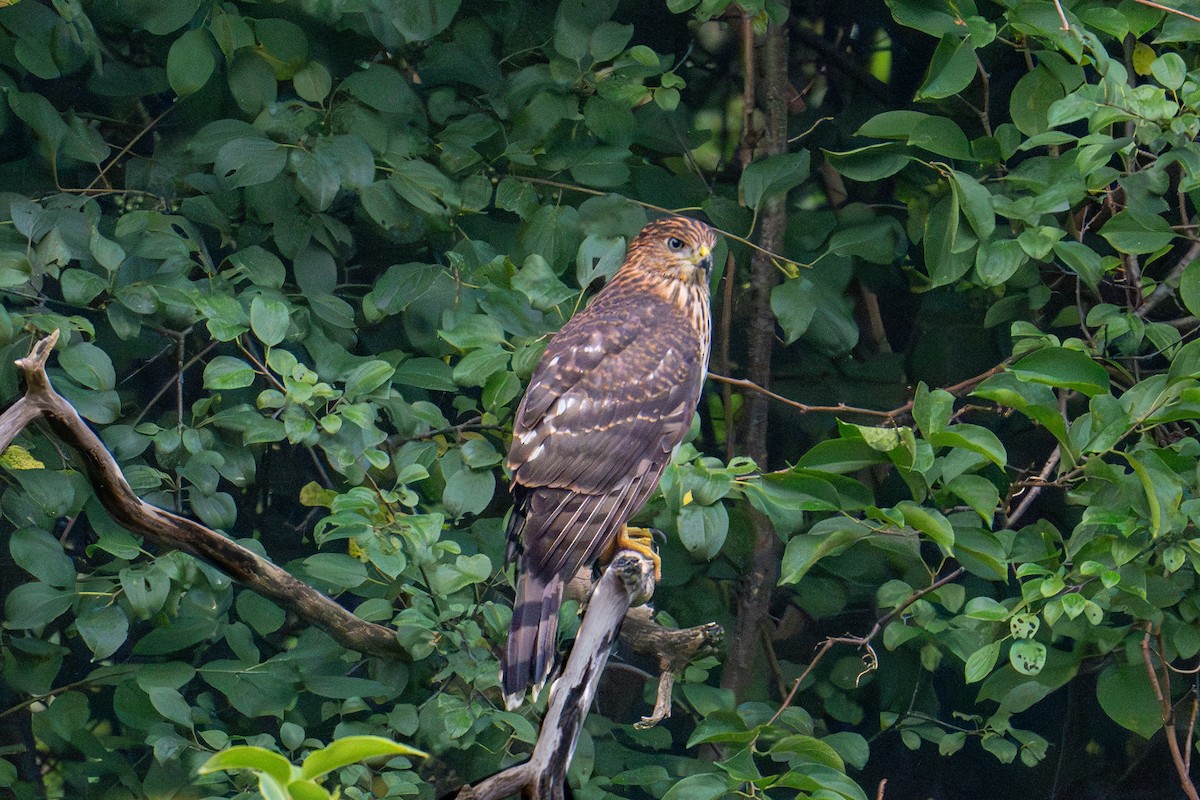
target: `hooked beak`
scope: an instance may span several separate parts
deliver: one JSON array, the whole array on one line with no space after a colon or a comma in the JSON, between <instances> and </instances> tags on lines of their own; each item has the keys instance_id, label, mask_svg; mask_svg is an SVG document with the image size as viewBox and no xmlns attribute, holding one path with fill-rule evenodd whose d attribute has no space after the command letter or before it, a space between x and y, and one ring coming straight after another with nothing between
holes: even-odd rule
<instances>
[{"instance_id":1,"label":"hooked beak","mask_svg":"<svg viewBox=\"0 0 1200 800\"><path fill-rule=\"evenodd\" d=\"M706 245L702 244L696 251L691 260L693 264L701 268L707 273L711 273L713 266L713 259L710 248Z\"/></svg>"}]
</instances>

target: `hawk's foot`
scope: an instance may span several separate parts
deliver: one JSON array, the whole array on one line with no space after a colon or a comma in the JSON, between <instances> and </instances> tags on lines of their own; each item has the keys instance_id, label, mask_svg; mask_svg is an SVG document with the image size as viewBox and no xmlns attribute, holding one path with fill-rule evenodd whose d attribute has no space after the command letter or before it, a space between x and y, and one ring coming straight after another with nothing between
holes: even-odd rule
<instances>
[{"instance_id":1,"label":"hawk's foot","mask_svg":"<svg viewBox=\"0 0 1200 800\"><path fill-rule=\"evenodd\" d=\"M661 560L654 547L652 530L645 528L634 528L623 525L618 534L612 550L613 555L621 550L626 549L635 551L650 559L654 565L654 575L656 583L661 581Z\"/></svg>"}]
</instances>

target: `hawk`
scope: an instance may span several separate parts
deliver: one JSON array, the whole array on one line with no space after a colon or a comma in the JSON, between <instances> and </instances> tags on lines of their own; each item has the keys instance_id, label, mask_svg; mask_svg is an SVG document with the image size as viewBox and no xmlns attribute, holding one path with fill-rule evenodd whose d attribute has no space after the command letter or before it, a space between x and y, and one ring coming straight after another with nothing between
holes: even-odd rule
<instances>
[{"instance_id":1,"label":"hawk","mask_svg":"<svg viewBox=\"0 0 1200 800\"><path fill-rule=\"evenodd\" d=\"M709 226L686 217L670 217L649 223L629 246L625 262L605 287L553 337L536 368L514 419L514 436L507 459L514 503L507 530L507 558L517 560L517 588L510 631L500 677L508 709L517 708L531 684L536 698L554 666L558 615L564 586L582 567L631 546L658 561L643 530L634 540L625 525L655 490L662 472L691 425L707 369L710 341L709 282L716 234Z\"/></svg>"}]
</instances>

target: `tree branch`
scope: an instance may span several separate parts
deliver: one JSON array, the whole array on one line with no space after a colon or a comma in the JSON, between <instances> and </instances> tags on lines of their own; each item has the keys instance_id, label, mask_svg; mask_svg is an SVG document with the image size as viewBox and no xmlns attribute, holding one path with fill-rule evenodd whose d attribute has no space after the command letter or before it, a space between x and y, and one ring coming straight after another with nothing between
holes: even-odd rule
<instances>
[{"instance_id":1,"label":"tree branch","mask_svg":"<svg viewBox=\"0 0 1200 800\"><path fill-rule=\"evenodd\" d=\"M632 551L620 551L609 565L595 586L563 672L551 685L547 708L533 752L529 760L490 777L475 786L462 787L456 800L499 800L519 793L529 800L561 800L565 794L567 770L585 719L621 624L633 604L643 603L652 595L654 586L654 565L648 557Z\"/></svg>"},{"instance_id":2,"label":"tree branch","mask_svg":"<svg viewBox=\"0 0 1200 800\"><path fill-rule=\"evenodd\" d=\"M629 608L620 631L620 645L632 653L654 661L660 672L655 707L651 715L643 718L637 727L651 727L670 716L674 677L697 659L715 652L724 634L722 627L715 622L684 629L666 628L654 620L649 604ZM584 603L591 589L590 570L582 570L566 587L565 596Z\"/></svg>"},{"instance_id":3,"label":"tree branch","mask_svg":"<svg viewBox=\"0 0 1200 800\"><path fill-rule=\"evenodd\" d=\"M159 544L180 549L222 570L239 583L330 634L338 643L356 652L394 659L408 658L391 628L366 622L275 564L205 526L143 502L126 481L116 461L75 410L52 386L44 366L59 336L57 331L36 343L28 356L15 362L26 382L26 394L0 416L0 453L35 419L45 419L54 433L78 454L98 500L118 524Z\"/></svg>"},{"instance_id":4,"label":"tree branch","mask_svg":"<svg viewBox=\"0 0 1200 800\"><path fill-rule=\"evenodd\" d=\"M1181 787L1186 796L1191 800L1200 800L1200 796L1190 778L1188 766L1180 749L1175 722L1174 710L1170 698L1170 671L1164 671L1161 681L1151 659L1150 648L1150 639L1152 631L1157 638L1160 634L1147 625L1141 645L1142 655L1146 672L1161 709L1163 729Z\"/></svg>"}]
</instances>

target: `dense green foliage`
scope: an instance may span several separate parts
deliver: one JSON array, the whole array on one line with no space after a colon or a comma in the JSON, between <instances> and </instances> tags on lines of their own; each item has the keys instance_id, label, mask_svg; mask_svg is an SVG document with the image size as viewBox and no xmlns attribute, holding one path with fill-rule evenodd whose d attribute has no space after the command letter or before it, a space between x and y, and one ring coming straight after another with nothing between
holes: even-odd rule
<instances>
[{"instance_id":1,"label":"dense green foliage","mask_svg":"<svg viewBox=\"0 0 1200 800\"><path fill-rule=\"evenodd\" d=\"M787 197L788 229L770 304L780 327L770 388L795 402L851 406L835 415L775 404L765 465L729 439L746 389L710 383L695 430L642 519L666 533L656 607L667 624L727 623L753 554L752 514L765 513L781 540L780 582L767 590L773 629L746 642L760 665L740 696L722 687L722 658L701 660L679 677L674 718L650 731L633 728L655 689L627 666L589 720L573 766L577 798L866 797L885 776L892 800L993 779L1053 788L1117 778L1144 757L1158 778L1152 797L1176 787L1162 732L1172 691L1185 729L1194 700L1162 664L1190 667L1200 652L1200 442L1199 249L1200 23L1126 0L1062 2L1068 29L1049 0L902 0L789 10L773 0L668 0L282 2L20 0L0 10L0 403L21 392L11 363L45 332L62 330L54 384L96 428L141 496L243 541L368 619L395 627L406 662L351 653L195 558L146 544L109 521L67 453L34 428L0 462L5 627L0 635L0 793L98 798L251 796L258 779L198 768L226 745L251 745L286 778L340 736L386 736L429 752L369 768L342 759L332 771L347 798L436 796L521 758L536 735L536 710L503 711L495 661L510 615L502 562L506 428L545 340L622 260L626 243L660 207L701 214L729 235L716 256L737 277L714 276L715 373L742 374L751 239L771 200ZM766 118L756 111L743 132L743 13L757 31L787 25L793 98L788 154L764 158L752 149ZM935 781L898 755L911 749L947 777ZM828 636L865 636L879 618L878 637L816 649Z\"/></svg>"}]
</instances>

